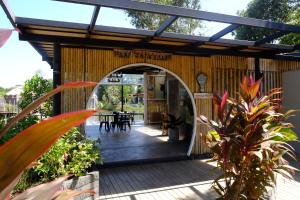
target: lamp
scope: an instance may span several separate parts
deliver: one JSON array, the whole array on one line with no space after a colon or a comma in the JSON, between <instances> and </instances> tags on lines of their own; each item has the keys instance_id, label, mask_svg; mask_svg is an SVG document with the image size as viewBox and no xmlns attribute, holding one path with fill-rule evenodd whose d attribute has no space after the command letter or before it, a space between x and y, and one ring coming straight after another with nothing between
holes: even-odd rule
<instances>
[{"instance_id":1,"label":"lamp","mask_svg":"<svg viewBox=\"0 0 300 200\"><path fill-rule=\"evenodd\" d=\"M200 92L203 93L205 92L205 85L207 81L207 75L203 73L199 73L197 76L197 81L200 87Z\"/></svg>"}]
</instances>

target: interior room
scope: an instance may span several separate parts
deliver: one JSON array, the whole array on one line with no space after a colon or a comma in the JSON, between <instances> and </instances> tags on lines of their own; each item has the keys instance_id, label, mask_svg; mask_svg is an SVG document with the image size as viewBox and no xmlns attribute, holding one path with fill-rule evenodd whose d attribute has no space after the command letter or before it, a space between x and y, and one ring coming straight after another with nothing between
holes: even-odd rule
<instances>
[{"instance_id":1,"label":"interior room","mask_svg":"<svg viewBox=\"0 0 300 200\"><path fill-rule=\"evenodd\" d=\"M97 114L87 120L85 127L86 136L98 142L99 149L102 155L104 164L158 160L164 160L181 159L187 157L187 152L190 145L194 127L194 114L192 102L189 94L180 80L165 70L146 66L136 66L118 70L102 79L94 90L87 104L87 109L94 109L98 110Z\"/></svg>"}]
</instances>

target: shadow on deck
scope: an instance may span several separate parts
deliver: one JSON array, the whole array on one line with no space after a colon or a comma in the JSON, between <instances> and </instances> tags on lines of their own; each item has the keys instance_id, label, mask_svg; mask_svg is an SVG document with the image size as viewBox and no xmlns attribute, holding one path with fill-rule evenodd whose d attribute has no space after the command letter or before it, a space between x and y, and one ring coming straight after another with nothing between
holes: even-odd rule
<instances>
[{"instance_id":1,"label":"shadow on deck","mask_svg":"<svg viewBox=\"0 0 300 200\"><path fill-rule=\"evenodd\" d=\"M99 199L155 199L159 200L164 199L215 199L216 195L210 188L211 180L215 178L216 174L211 170L214 168L203 161L197 160L190 160L188 161L182 161L161 163L136 165L101 169L100 172L100 180L99 189L100 195Z\"/></svg>"},{"instance_id":2,"label":"shadow on deck","mask_svg":"<svg viewBox=\"0 0 300 200\"><path fill-rule=\"evenodd\" d=\"M211 188L212 180L217 176L218 172L213 170L213 166L207 163L206 160L185 160L187 161L166 162L162 163L146 164L109 168L100 169L99 191L100 195L97 199L117 199L121 200L125 199L132 200L140 199L151 200L153 199L158 200L166 199L171 200L186 199L209 200L216 199L217 195ZM298 172L294 176L295 180L290 181L279 177L275 192L276 200L300 200L300 181L300 173ZM294 162L293 165L299 168L300 164L299 162Z\"/></svg>"}]
</instances>

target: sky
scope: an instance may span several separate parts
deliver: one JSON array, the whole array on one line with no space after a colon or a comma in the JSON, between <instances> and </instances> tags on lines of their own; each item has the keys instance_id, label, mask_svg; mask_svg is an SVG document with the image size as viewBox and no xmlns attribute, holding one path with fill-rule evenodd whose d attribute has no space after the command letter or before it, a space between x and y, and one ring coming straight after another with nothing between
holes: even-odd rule
<instances>
[{"instance_id":1,"label":"sky","mask_svg":"<svg viewBox=\"0 0 300 200\"><path fill-rule=\"evenodd\" d=\"M32 47L28 42L19 41L17 32L14 31L12 35L5 45L0 50L0 86L7 88L23 84L25 80L30 79L34 73L39 73L46 78L52 78L52 71L47 62L43 62L41 57ZM50 0L7 0L15 16L63 21L83 23L89 23L93 12L93 7L89 6L52 1ZM235 15L239 9L240 10L245 9L250 0L201 0L201 10L226 14ZM131 28L134 28L130 23L130 19L120 10L105 8L101 8L99 16L96 25L102 25ZM227 24L211 22L206 22L201 34L205 36L209 36L229 25ZM0 28L12 28L12 27L3 10L0 7ZM232 37L229 33L225 38L230 38Z\"/></svg>"}]
</instances>

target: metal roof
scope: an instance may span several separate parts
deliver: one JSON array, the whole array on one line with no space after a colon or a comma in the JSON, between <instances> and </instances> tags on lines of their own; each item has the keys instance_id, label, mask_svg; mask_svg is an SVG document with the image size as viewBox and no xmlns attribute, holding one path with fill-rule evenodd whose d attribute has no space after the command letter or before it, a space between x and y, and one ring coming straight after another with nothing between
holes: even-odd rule
<instances>
[{"instance_id":1,"label":"metal roof","mask_svg":"<svg viewBox=\"0 0 300 200\"><path fill-rule=\"evenodd\" d=\"M14 16L6 0L0 0L0 4L6 13L12 25L20 30L19 38L29 42L42 55L43 59L52 64L55 45L70 46L77 46L91 48L105 48L148 49L160 51L171 52L177 54L200 55L204 56L219 55L235 55L240 56L290 60L300 60L300 56L291 52L300 49L300 44L293 45L271 44L272 41L284 35L291 33L300 33L300 26L286 24L251 18L242 17L178 7L154 4L128 0L55 0L63 2L90 5L94 6L94 12L91 19L90 24L74 23L18 17ZM128 28L124 28L96 25L96 21L100 11L101 7L105 7L145 12L156 13L170 16L158 29L153 31ZM176 20L181 17L232 24L209 37L166 32L166 29ZM240 26L249 26L275 30L274 34L256 41L252 41L229 39L222 39L221 37L233 31Z\"/></svg>"}]
</instances>

